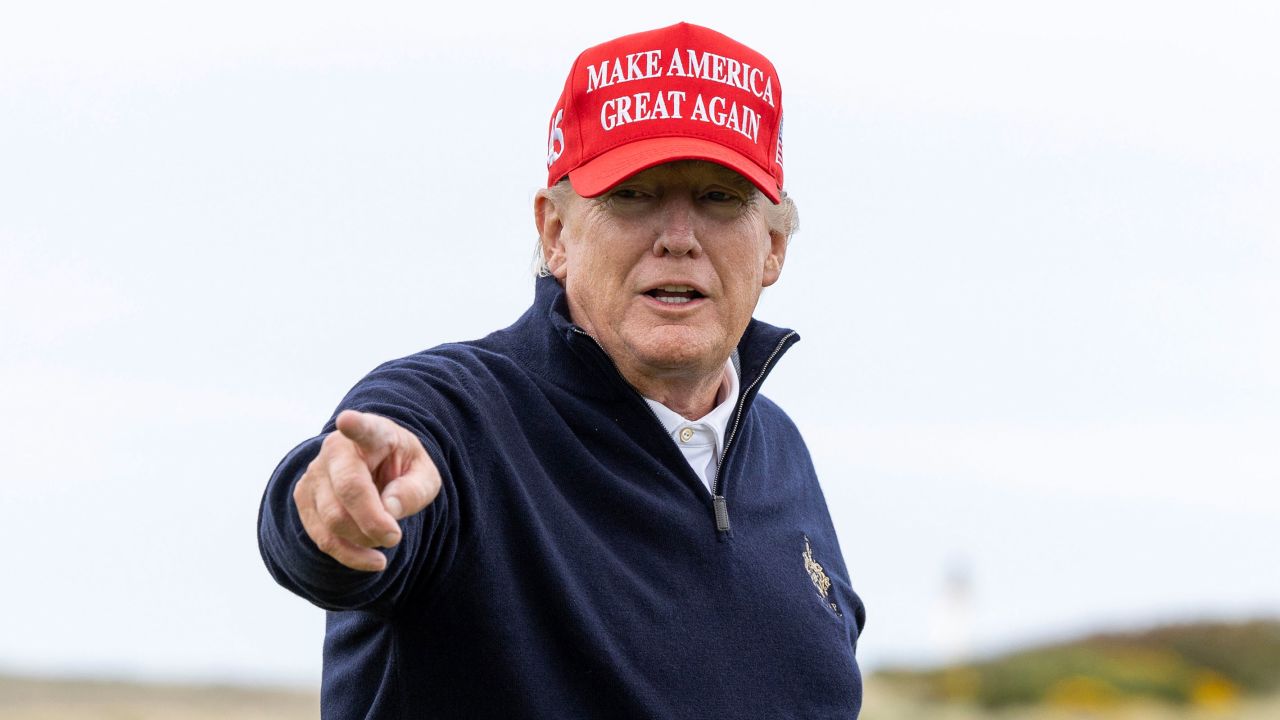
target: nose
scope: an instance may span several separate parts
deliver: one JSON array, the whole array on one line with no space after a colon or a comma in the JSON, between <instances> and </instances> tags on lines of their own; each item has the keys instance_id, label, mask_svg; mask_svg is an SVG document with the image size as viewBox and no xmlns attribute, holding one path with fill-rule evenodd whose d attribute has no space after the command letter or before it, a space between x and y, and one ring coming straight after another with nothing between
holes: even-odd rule
<instances>
[{"instance_id":1,"label":"nose","mask_svg":"<svg viewBox=\"0 0 1280 720\"><path fill-rule=\"evenodd\" d=\"M676 258L688 255L695 257L701 254L701 247L697 237L695 210L691 201L683 198L670 198L663 203L655 219L655 240L653 248L654 255L660 257L666 253Z\"/></svg>"}]
</instances>

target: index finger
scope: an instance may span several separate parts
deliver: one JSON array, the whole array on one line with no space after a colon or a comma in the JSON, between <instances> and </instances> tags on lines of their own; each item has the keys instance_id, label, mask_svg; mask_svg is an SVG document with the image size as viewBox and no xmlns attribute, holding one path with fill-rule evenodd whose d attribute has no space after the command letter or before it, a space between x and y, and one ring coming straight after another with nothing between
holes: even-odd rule
<instances>
[{"instance_id":1,"label":"index finger","mask_svg":"<svg viewBox=\"0 0 1280 720\"><path fill-rule=\"evenodd\" d=\"M365 455L383 457L397 447L399 439L395 424L391 421L379 415L347 409L342 411L335 420L337 430L360 447Z\"/></svg>"},{"instance_id":2,"label":"index finger","mask_svg":"<svg viewBox=\"0 0 1280 720\"><path fill-rule=\"evenodd\" d=\"M356 452L354 446L349 445L345 448L336 450L329 462L329 479L334 498L348 514L367 542L360 544L390 546L399 541L400 529L396 519L385 509L369 468L363 459ZM359 538L349 538L355 542Z\"/></svg>"}]
</instances>

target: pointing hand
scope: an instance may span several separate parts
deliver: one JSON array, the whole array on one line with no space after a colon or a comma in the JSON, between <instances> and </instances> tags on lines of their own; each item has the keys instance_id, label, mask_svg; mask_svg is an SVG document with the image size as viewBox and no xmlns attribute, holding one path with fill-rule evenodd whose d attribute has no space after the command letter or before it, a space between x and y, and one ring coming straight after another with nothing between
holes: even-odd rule
<instances>
[{"instance_id":1,"label":"pointing hand","mask_svg":"<svg viewBox=\"0 0 1280 720\"><path fill-rule=\"evenodd\" d=\"M337 430L325 437L319 453L295 486L293 497L305 530L320 550L350 568L371 572L385 570L386 556L373 548L394 546L401 540L401 531L397 521L421 511L435 499L441 486L440 474L416 436L395 422L379 415L345 410L336 419Z\"/></svg>"}]
</instances>

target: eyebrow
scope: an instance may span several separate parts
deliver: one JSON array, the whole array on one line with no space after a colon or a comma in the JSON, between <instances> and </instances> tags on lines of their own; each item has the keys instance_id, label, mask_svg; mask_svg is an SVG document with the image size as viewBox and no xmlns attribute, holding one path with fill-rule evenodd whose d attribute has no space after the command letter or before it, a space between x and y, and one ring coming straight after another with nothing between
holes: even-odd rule
<instances>
[{"instance_id":1,"label":"eyebrow","mask_svg":"<svg viewBox=\"0 0 1280 720\"><path fill-rule=\"evenodd\" d=\"M731 177L727 178L727 183L731 185L734 189L742 192L752 198L757 193L758 189L755 185L745 178L736 173L730 171Z\"/></svg>"}]
</instances>

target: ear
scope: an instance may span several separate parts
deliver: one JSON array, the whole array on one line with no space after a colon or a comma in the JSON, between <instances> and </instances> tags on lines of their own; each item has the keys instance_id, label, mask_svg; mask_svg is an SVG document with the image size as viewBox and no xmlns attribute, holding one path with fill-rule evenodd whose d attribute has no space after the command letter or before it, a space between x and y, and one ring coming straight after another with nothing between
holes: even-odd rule
<instances>
[{"instance_id":1,"label":"ear","mask_svg":"<svg viewBox=\"0 0 1280 720\"><path fill-rule=\"evenodd\" d=\"M764 260L764 271L762 279L762 287L769 287L779 279L784 262L788 243L786 237L781 233L769 230L769 251Z\"/></svg>"},{"instance_id":2,"label":"ear","mask_svg":"<svg viewBox=\"0 0 1280 720\"><path fill-rule=\"evenodd\" d=\"M537 192L534 202L534 218L540 240L543 259L554 277L563 281L566 267L566 256L563 242L564 218L567 209L560 206L546 189L542 189Z\"/></svg>"}]
</instances>

